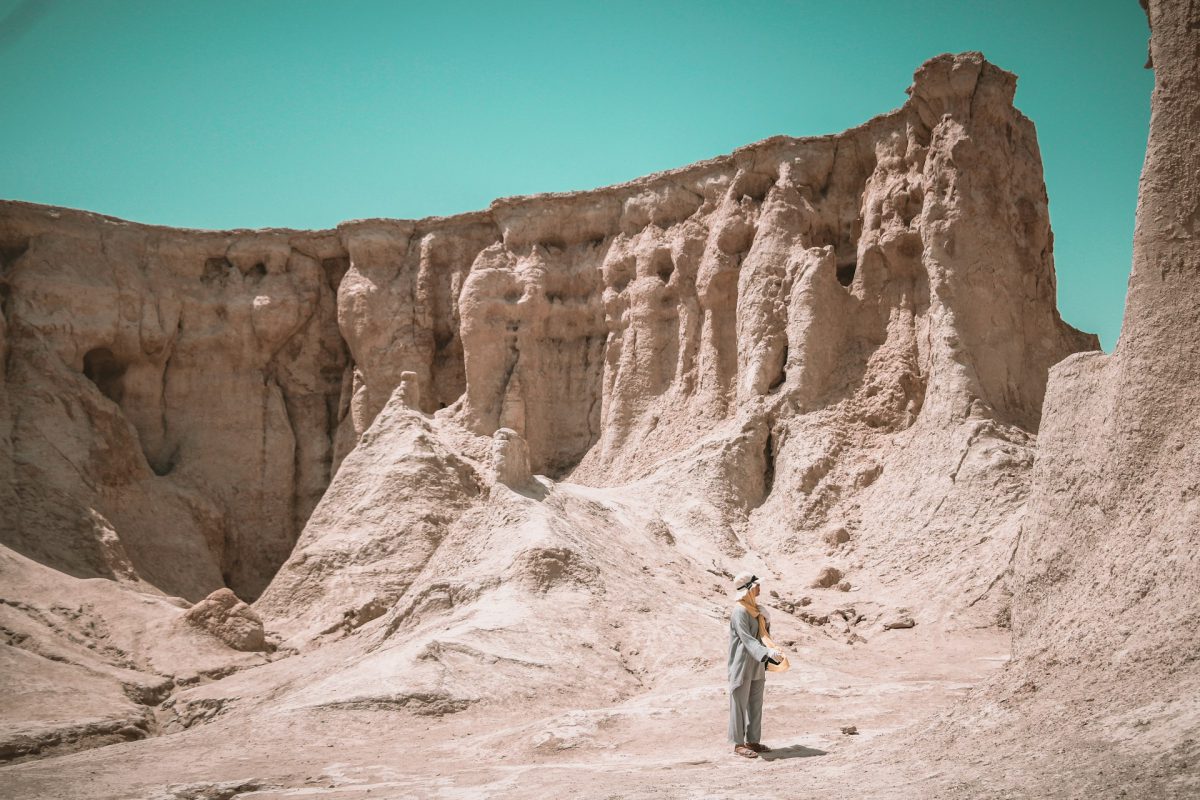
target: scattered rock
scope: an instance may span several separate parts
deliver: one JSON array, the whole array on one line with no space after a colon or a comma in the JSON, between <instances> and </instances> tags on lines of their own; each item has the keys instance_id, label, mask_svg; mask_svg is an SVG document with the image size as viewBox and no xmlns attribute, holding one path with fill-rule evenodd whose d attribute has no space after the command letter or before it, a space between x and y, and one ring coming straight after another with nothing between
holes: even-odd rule
<instances>
[{"instance_id":1,"label":"scattered rock","mask_svg":"<svg viewBox=\"0 0 1200 800\"><path fill-rule=\"evenodd\" d=\"M915 622L911 616L904 615L896 618L883 624L883 630L914 628Z\"/></svg>"},{"instance_id":2,"label":"scattered rock","mask_svg":"<svg viewBox=\"0 0 1200 800\"><path fill-rule=\"evenodd\" d=\"M647 524L647 532L657 540L666 545L671 546L675 545L675 538L669 526L660 518L656 517Z\"/></svg>"},{"instance_id":3,"label":"scattered rock","mask_svg":"<svg viewBox=\"0 0 1200 800\"><path fill-rule=\"evenodd\" d=\"M811 584L811 588L829 588L834 586L842 579L843 575L841 571L835 567L829 566L825 566Z\"/></svg>"},{"instance_id":4,"label":"scattered rock","mask_svg":"<svg viewBox=\"0 0 1200 800\"><path fill-rule=\"evenodd\" d=\"M215 591L184 613L183 618L186 622L215 636L233 649L244 651L260 651L266 649L263 623L257 614L227 587Z\"/></svg>"},{"instance_id":5,"label":"scattered rock","mask_svg":"<svg viewBox=\"0 0 1200 800\"><path fill-rule=\"evenodd\" d=\"M811 605L813 599L809 596L804 596L800 598L797 604L798 606L805 607Z\"/></svg>"},{"instance_id":6,"label":"scattered rock","mask_svg":"<svg viewBox=\"0 0 1200 800\"><path fill-rule=\"evenodd\" d=\"M842 734L847 735L858 735L858 730L856 726L852 725L848 726L842 726L840 730Z\"/></svg>"},{"instance_id":7,"label":"scattered rock","mask_svg":"<svg viewBox=\"0 0 1200 800\"><path fill-rule=\"evenodd\" d=\"M849 581L843 580L837 584L837 590L844 592L849 592L851 589L851 585Z\"/></svg>"},{"instance_id":8,"label":"scattered rock","mask_svg":"<svg viewBox=\"0 0 1200 800\"><path fill-rule=\"evenodd\" d=\"M147 731L134 725L126 725L118 730L117 734L129 740L138 740L147 737Z\"/></svg>"}]
</instances>

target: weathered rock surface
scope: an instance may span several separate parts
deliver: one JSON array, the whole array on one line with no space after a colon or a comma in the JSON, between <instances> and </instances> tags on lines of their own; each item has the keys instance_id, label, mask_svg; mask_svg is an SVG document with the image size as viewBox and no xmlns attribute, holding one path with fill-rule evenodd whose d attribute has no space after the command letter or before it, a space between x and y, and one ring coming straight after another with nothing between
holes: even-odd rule
<instances>
[{"instance_id":1,"label":"weathered rock surface","mask_svg":"<svg viewBox=\"0 0 1200 800\"><path fill-rule=\"evenodd\" d=\"M997 615L1006 603L999 575L1007 568L1024 503L1046 372L1053 362L1097 343L1057 317L1046 200L1032 124L1011 106L1015 79L974 54L933 59L918 70L905 107L843 134L815 139L772 138L717 159L602 190L499 200L485 213L415 222L367 221L340 227L350 264L339 294L339 322L354 362L344 396L339 454L369 429L406 372L416 375L423 412L433 413L480 475L490 470L482 439L505 429L496 448L526 447L529 471L600 487L648 481L670 495L682 491L683 465L710 464L721 486L695 480L711 525L682 524L710 534L728 557L756 550L803 563L823 547L819 532L834 518L853 525L859 565L965 606ZM286 567L288 585L307 569L308 583L332 581L328 562L304 562L302 546ZM281 582L270 590L272 613L310 600L287 594ZM342 535L310 524L306 542ZM387 606L399 584L387 584L371 607ZM371 581L356 577L356 592L369 594ZM349 575L362 557L343 553ZM380 496L381 508L407 513ZM325 617L359 612L330 608Z\"/></svg>"},{"instance_id":2,"label":"weathered rock surface","mask_svg":"<svg viewBox=\"0 0 1200 800\"><path fill-rule=\"evenodd\" d=\"M72 575L140 581L196 601L225 584L247 597L256 597L290 553L301 528L327 485L347 350L336 326L335 292L345 263L338 239L327 234L189 232L131 224L90 214L6 202L0 209L7 358L2 460L11 501L4 506L0 542Z\"/></svg>"},{"instance_id":3,"label":"weathered rock surface","mask_svg":"<svg viewBox=\"0 0 1200 800\"><path fill-rule=\"evenodd\" d=\"M154 709L178 686L193 683L204 677L264 663L262 654L234 652L215 638L178 624L186 604L154 592L139 592L112 580L74 578L0 547L0 697L0 762L99 746L133 739L131 728L145 736L159 729Z\"/></svg>"},{"instance_id":4,"label":"weathered rock surface","mask_svg":"<svg viewBox=\"0 0 1200 800\"><path fill-rule=\"evenodd\" d=\"M1086 669L1102 668L1141 684L1153 677L1200 679L1196 657L1200 650L1200 410L1200 140L1195 123L1200 109L1200 9L1193 3L1154 0L1149 6L1155 88L1147 153L1140 184L1132 270L1122 331L1114 354L1079 354L1054 368L1046 405L1047 426L1040 441L1029 513L1014 568L1019 596L1013 609L1015 655L1033 662L1055 659Z\"/></svg>"},{"instance_id":5,"label":"weathered rock surface","mask_svg":"<svg viewBox=\"0 0 1200 800\"><path fill-rule=\"evenodd\" d=\"M333 232L187 233L81 214L6 203L0 227L5 263L8 414L12 504L4 541L73 574L137 579L196 601L223 584L252 600L286 559L333 473L407 377L409 405L446 414L478 436L509 427L527 443L530 471L600 486L641 478L718 426L756 425L764 452L730 476L734 493L766 523L752 545L794 552L835 512L861 527L863 553L882 562L919 546L946 560L961 543L958 522L969 506L993 544L972 563L992 563L1007 549L1019 509L1048 366L1072 351L1096 345L1057 318L1045 195L1032 125L1011 106L1015 80L975 54L934 59L919 69L905 107L843 134L813 139L773 138L717 159L602 190L496 201L488 211L446 219L350 222ZM957 592L982 591L995 576L986 569ZM895 542L918 529L926 543Z\"/></svg>"},{"instance_id":6,"label":"weathered rock surface","mask_svg":"<svg viewBox=\"0 0 1200 800\"><path fill-rule=\"evenodd\" d=\"M348 632L384 614L399 600L439 547L449 527L480 493L482 483L474 467L440 441L428 419L408 406L408 395L399 387L344 461L305 529L292 554L256 606L272 627L290 637L302 631L309 637L323 633Z\"/></svg>"}]
</instances>

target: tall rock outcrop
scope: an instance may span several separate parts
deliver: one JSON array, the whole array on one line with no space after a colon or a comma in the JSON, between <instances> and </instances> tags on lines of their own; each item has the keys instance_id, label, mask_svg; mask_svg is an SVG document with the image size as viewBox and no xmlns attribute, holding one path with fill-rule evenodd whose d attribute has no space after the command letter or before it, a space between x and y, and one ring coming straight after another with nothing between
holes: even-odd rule
<instances>
[{"instance_id":1,"label":"tall rock outcrop","mask_svg":"<svg viewBox=\"0 0 1200 800\"><path fill-rule=\"evenodd\" d=\"M1196 124L1200 114L1200 5L1186 0L1151 0L1145 4L1151 28L1150 63L1155 72L1150 130L1139 192L1132 267L1122 330L1113 354L1079 353L1051 368L1028 501L1011 569L1013 660L996 678L912 742L897 742L874 758L876 764L902 753L915 772L938 774L937 766L985 763L929 796L1195 797L1200 789L1200 705L1200 443L1200 144Z\"/></svg>"},{"instance_id":2,"label":"tall rock outcrop","mask_svg":"<svg viewBox=\"0 0 1200 800\"><path fill-rule=\"evenodd\" d=\"M1068 679L1086 668L1098 677L1120 679L1124 692L1161 694L1161 683L1200 684L1196 655L1200 648L1200 154L1196 123L1200 109L1200 6L1180 0L1152 0L1148 6L1155 85L1147 153L1140 184L1132 268L1122 331L1113 355L1077 355L1053 369L1044 415L1030 509L1016 564L1018 593L1013 608L1015 655L1029 668Z\"/></svg>"}]
</instances>

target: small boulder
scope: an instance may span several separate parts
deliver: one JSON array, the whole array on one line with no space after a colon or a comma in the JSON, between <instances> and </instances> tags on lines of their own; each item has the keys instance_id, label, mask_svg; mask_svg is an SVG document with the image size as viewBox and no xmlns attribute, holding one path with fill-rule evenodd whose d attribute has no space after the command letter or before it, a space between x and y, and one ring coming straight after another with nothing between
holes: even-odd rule
<instances>
[{"instance_id":1,"label":"small boulder","mask_svg":"<svg viewBox=\"0 0 1200 800\"><path fill-rule=\"evenodd\" d=\"M257 614L228 588L217 590L191 607L183 616L184 621L215 636L233 649L244 651L261 651L266 649L263 623Z\"/></svg>"},{"instance_id":2,"label":"small boulder","mask_svg":"<svg viewBox=\"0 0 1200 800\"><path fill-rule=\"evenodd\" d=\"M842 726L840 730L842 734L847 735L858 735L858 731L856 726L852 725L848 726Z\"/></svg>"},{"instance_id":3,"label":"small boulder","mask_svg":"<svg viewBox=\"0 0 1200 800\"><path fill-rule=\"evenodd\" d=\"M147 737L147 731L134 725L126 725L118 730L117 734L128 740L139 740Z\"/></svg>"},{"instance_id":4,"label":"small boulder","mask_svg":"<svg viewBox=\"0 0 1200 800\"><path fill-rule=\"evenodd\" d=\"M675 544L675 538L669 526L659 517L655 517L648 522L646 530L657 540L665 545L672 546Z\"/></svg>"},{"instance_id":5,"label":"small boulder","mask_svg":"<svg viewBox=\"0 0 1200 800\"><path fill-rule=\"evenodd\" d=\"M843 577L842 572L837 568L830 566L826 566L820 572L811 585L812 588L829 588L835 586Z\"/></svg>"},{"instance_id":6,"label":"small boulder","mask_svg":"<svg viewBox=\"0 0 1200 800\"><path fill-rule=\"evenodd\" d=\"M797 605L801 607L806 607L812 604L812 598L809 596L802 596L798 602Z\"/></svg>"},{"instance_id":7,"label":"small boulder","mask_svg":"<svg viewBox=\"0 0 1200 800\"><path fill-rule=\"evenodd\" d=\"M841 526L836 526L825 531L822 537L824 542L831 547L836 547L850 541L850 535L846 528Z\"/></svg>"},{"instance_id":8,"label":"small boulder","mask_svg":"<svg viewBox=\"0 0 1200 800\"><path fill-rule=\"evenodd\" d=\"M914 628L915 622L911 616L904 615L896 618L883 624L883 630Z\"/></svg>"},{"instance_id":9,"label":"small boulder","mask_svg":"<svg viewBox=\"0 0 1200 800\"><path fill-rule=\"evenodd\" d=\"M396 390L400 400L408 409L420 411L420 399L419 380L416 372L405 371L400 374L400 382Z\"/></svg>"},{"instance_id":10,"label":"small boulder","mask_svg":"<svg viewBox=\"0 0 1200 800\"><path fill-rule=\"evenodd\" d=\"M851 585L849 581L843 580L837 584L837 590L844 592L849 592L851 589Z\"/></svg>"}]
</instances>

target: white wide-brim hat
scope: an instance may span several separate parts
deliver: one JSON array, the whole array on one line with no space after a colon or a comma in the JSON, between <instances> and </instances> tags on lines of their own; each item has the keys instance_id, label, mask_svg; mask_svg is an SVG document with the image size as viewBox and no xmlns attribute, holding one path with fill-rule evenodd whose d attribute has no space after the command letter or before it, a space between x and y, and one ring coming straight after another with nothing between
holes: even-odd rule
<instances>
[{"instance_id":1,"label":"white wide-brim hat","mask_svg":"<svg viewBox=\"0 0 1200 800\"><path fill-rule=\"evenodd\" d=\"M733 582L733 596L735 600L741 600L755 586L759 584L759 580L755 574L748 572L743 572L734 577Z\"/></svg>"}]
</instances>

